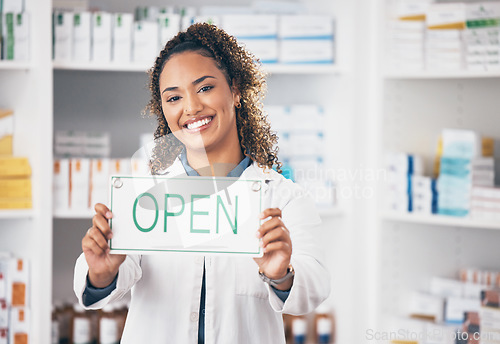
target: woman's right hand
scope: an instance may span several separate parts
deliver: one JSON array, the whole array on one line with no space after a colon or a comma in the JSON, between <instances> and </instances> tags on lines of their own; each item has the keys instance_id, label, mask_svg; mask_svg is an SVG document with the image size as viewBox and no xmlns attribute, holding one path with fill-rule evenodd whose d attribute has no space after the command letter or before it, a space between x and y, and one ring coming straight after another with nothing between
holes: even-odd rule
<instances>
[{"instance_id":1,"label":"woman's right hand","mask_svg":"<svg viewBox=\"0 0 500 344\"><path fill-rule=\"evenodd\" d=\"M92 285L97 288L103 288L111 284L117 275L119 267L125 259L127 255L110 254L110 249L107 241L112 238L112 233L109 225L108 220L112 218L112 212L103 204L99 203L95 205L96 213L92 219L93 226L87 232L82 241L82 248L89 268L88 277Z\"/></svg>"}]
</instances>

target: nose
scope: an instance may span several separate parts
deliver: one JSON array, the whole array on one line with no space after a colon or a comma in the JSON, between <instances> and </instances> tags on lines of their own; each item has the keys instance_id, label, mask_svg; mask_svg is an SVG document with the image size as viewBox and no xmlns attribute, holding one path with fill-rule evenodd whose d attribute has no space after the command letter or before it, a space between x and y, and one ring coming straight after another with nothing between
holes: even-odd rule
<instances>
[{"instance_id":1,"label":"nose","mask_svg":"<svg viewBox=\"0 0 500 344\"><path fill-rule=\"evenodd\" d=\"M203 105L199 98L198 98L197 94L190 94L185 96L184 100L184 114L189 115L194 115L201 111L203 109Z\"/></svg>"}]
</instances>

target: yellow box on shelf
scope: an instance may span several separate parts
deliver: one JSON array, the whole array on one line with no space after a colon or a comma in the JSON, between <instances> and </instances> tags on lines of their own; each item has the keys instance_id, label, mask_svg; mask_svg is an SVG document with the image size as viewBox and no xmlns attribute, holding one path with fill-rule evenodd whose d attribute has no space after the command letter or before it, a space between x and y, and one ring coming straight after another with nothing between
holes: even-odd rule
<instances>
[{"instance_id":1,"label":"yellow box on shelf","mask_svg":"<svg viewBox=\"0 0 500 344\"><path fill-rule=\"evenodd\" d=\"M31 198L0 198L0 209L28 209L32 208L32 202Z\"/></svg>"},{"instance_id":2,"label":"yellow box on shelf","mask_svg":"<svg viewBox=\"0 0 500 344\"><path fill-rule=\"evenodd\" d=\"M0 109L0 156L5 155L12 155L13 151L13 143L12 145L13 139L13 111L5 109Z\"/></svg>"},{"instance_id":3,"label":"yellow box on shelf","mask_svg":"<svg viewBox=\"0 0 500 344\"><path fill-rule=\"evenodd\" d=\"M31 176L31 168L28 159L24 157L0 157L0 179L11 178L26 178Z\"/></svg>"}]
</instances>

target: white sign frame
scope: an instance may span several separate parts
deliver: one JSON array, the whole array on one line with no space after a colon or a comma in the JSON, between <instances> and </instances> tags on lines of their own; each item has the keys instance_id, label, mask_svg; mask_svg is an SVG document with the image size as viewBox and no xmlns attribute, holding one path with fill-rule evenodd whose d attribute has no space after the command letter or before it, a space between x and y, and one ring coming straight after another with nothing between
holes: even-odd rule
<instances>
[{"instance_id":1,"label":"white sign frame","mask_svg":"<svg viewBox=\"0 0 500 344\"><path fill-rule=\"evenodd\" d=\"M262 210L263 186L265 181L256 179L243 179L232 177L209 177L189 176L183 177L149 176L111 175L110 180L110 210L113 214L113 218L108 221L114 237L109 240L110 254L147 254L180 253L223 255L232 255L260 257L264 254L259 240L255 235L262 222L259 215ZM241 226L237 226L236 219L238 215L234 214L234 228L241 233L240 227L245 232L237 237L227 233L214 235L210 232L211 237L210 244L204 248L199 244L179 246L175 248L153 247L149 244L141 244L137 247L132 247L130 243L124 245L123 242L132 239L123 239L124 235L119 233L117 224L113 232L113 224L126 217L135 222L130 226L148 234L156 229L155 235L159 235L159 227L163 225L167 233L167 221L173 218L166 218L175 212L167 212L167 198L165 193L164 221L158 221L158 213L160 209L154 196L145 192L150 186L167 185L172 182L189 183L205 183L209 181L214 185L227 183L227 187L220 189L216 188L214 193L206 196L210 199L216 196L218 202L221 195L225 195L230 203L229 191L230 187L232 193L243 185L253 191L246 194L248 198L243 197L243 207L238 207L238 200L235 195L236 208L235 212L238 213L238 208L245 208L242 212L254 212L243 217L246 222ZM144 196L148 196L154 201L156 213L153 225L143 231L139 227L135 212L138 200ZM128 191L131 195L130 200L134 203L132 215L127 215L127 208L121 204L125 189L120 190L126 181L133 179L134 189L130 193L130 182L127 186ZM190 230L179 230L175 226L171 231L179 231L180 241L185 244L182 232L190 232L191 238L193 233L193 214L194 201L187 203L191 205L191 212L190 217L191 225ZM182 197L182 209L178 214L183 214L186 203ZM231 250L219 249L229 242ZM229 222L229 215L223 203L222 208ZM121 190L120 202L113 202L113 197L118 198ZM249 200L258 197L258 206ZM122 229L126 226L121 222L120 227L123 232L130 229ZM219 233L219 222L217 218L217 233ZM219 211L219 202L216 206L218 217ZM134 245L143 241L135 239ZM123 244L121 245L114 244L117 240ZM198 216L205 212L197 212ZM138 232L133 233L137 238ZM212 229L199 229L204 231ZM187 194L195 195L186 191ZM141 210L146 208L140 206Z\"/></svg>"}]
</instances>

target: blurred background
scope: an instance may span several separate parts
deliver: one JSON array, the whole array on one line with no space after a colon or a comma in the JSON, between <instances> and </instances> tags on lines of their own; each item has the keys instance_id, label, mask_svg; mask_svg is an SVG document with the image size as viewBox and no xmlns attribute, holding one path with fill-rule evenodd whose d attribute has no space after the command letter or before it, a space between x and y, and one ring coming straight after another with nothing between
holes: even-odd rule
<instances>
[{"instance_id":1,"label":"blurred background","mask_svg":"<svg viewBox=\"0 0 500 344\"><path fill-rule=\"evenodd\" d=\"M328 300L310 315L284 318L289 343L419 343L436 344L469 343L496 343L500 341L500 313L497 289L500 285L500 231L500 125L498 87L500 83L500 2L407 0L214 1L52 0L0 0L2 58L0 62L0 343L89 343L117 343L126 315L127 301L98 312L85 312L77 306L72 288L74 263L81 251L81 239L91 225L92 203L108 202L106 185L110 174L135 174L144 171L144 158L150 149L156 122L143 111L149 99L147 72L166 41L195 22L209 22L226 30L256 56L267 75L267 92L263 108L279 138L279 156L285 176L304 186L314 199L323 222L318 239L331 277L332 292Z\"/></svg>"}]
</instances>

